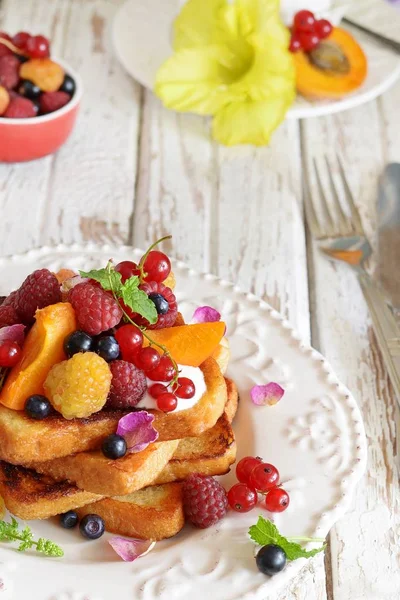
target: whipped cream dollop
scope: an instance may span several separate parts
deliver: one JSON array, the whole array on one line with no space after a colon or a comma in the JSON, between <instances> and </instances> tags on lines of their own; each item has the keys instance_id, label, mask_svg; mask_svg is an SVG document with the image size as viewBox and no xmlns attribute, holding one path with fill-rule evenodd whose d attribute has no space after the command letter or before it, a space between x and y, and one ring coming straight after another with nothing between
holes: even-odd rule
<instances>
[{"instance_id":1,"label":"whipped cream dollop","mask_svg":"<svg viewBox=\"0 0 400 600\"><path fill-rule=\"evenodd\" d=\"M178 365L179 371L179 377L186 377L192 380L195 386L195 394L192 398L188 399L177 398L177 408L172 412L176 412L192 408L201 398L206 391L206 386L203 373L199 367L195 367L182 365ZM144 395L135 408L150 409L157 409L157 402L149 393L147 389ZM158 382L147 379L148 388L155 383L160 383L167 386L167 382Z\"/></svg>"}]
</instances>

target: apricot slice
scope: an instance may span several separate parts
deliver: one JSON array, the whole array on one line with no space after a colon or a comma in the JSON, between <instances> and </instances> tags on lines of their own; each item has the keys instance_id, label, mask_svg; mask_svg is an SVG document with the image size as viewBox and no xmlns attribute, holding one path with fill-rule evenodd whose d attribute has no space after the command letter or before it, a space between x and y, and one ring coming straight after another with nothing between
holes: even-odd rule
<instances>
[{"instance_id":1,"label":"apricot slice","mask_svg":"<svg viewBox=\"0 0 400 600\"><path fill-rule=\"evenodd\" d=\"M0 393L0 403L14 410L22 410L28 397L34 394L44 394L43 385L50 370L53 366L66 358L63 348L64 339L68 334L77 329L75 313L70 303L65 302L48 306L36 312L36 321L28 334L22 349L22 355L20 360L11 370Z\"/></svg>"},{"instance_id":2,"label":"apricot slice","mask_svg":"<svg viewBox=\"0 0 400 600\"><path fill-rule=\"evenodd\" d=\"M43 92L53 92L58 90L62 84L64 79L64 71L61 66L48 58L38 59L32 59L22 64L20 68L20 77L31 81L40 88Z\"/></svg>"},{"instance_id":3,"label":"apricot slice","mask_svg":"<svg viewBox=\"0 0 400 600\"><path fill-rule=\"evenodd\" d=\"M312 99L324 98L331 99L340 98L352 92L363 84L367 74L367 59L362 49L350 33L340 28L334 28L330 36L321 42L316 49L308 53L298 52L293 55L296 71L296 84L298 92L304 96Z\"/></svg>"},{"instance_id":4,"label":"apricot slice","mask_svg":"<svg viewBox=\"0 0 400 600\"><path fill-rule=\"evenodd\" d=\"M56 272L55 275L60 285L65 281L77 275L78 274L70 269L63 268Z\"/></svg>"},{"instance_id":5,"label":"apricot slice","mask_svg":"<svg viewBox=\"0 0 400 600\"><path fill-rule=\"evenodd\" d=\"M184 325L150 331L148 333L153 341L166 347L170 353L172 357L178 364L198 367L213 353L224 336L225 328L225 323L221 322L208 322L203 323ZM145 337L144 342L145 347L149 345L149 342ZM163 351L155 346L160 353Z\"/></svg>"}]
</instances>

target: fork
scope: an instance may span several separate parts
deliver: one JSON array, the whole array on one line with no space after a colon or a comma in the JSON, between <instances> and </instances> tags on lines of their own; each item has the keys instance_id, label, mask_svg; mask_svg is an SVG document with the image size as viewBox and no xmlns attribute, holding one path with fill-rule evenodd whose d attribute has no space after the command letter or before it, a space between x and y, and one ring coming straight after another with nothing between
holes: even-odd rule
<instances>
[{"instance_id":1,"label":"fork","mask_svg":"<svg viewBox=\"0 0 400 600\"><path fill-rule=\"evenodd\" d=\"M330 240L319 248L330 258L347 263L356 273L371 315L373 327L391 380L397 397L400 403L400 328L386 299L379 287L370 276L365 267L366 260L372 255L372 248L364 231L361 218L345 173L345 170L339 156L337 158L342 186L350 218L343 209L338 189L327 156L325 161L331 194L333 202L329 203L315 157L313 161L319 201L319 207L311 195L309 181L304 191L306 217L309 229L317 241Z\"/></svg>"}]
</instances>

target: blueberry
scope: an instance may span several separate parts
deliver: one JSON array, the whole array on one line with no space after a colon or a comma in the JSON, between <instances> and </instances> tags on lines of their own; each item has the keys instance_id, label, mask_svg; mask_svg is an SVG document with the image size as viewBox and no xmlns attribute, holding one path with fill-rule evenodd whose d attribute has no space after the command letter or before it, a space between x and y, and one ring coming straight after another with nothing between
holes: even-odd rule
<instances>
[{"instance_id":1,"label":"blueberry","mask_svg":"<svg viewBox=\"0 0 400 600\"><path fill-rule=\"evenodd\" d=\"M21 55L19 54L14 54L21 64L25 63L26 62L30 59L30 57Z\"/></svg>"},{"instance_id":2,"label":"blueberry","mask_svg":"<svg viewBox=\"0 0 400 600\"><path fill-rule=\"evenodd\" d=\"M61 515L60 516L60 523L63 528L70 529L74 528L78 523L79 520L78 515L75 511L71 510Z\"/></svg>"},{"instance_id":3,"label":"blueberry","mask_svg":"<svg viewBox=\"0 0 400 600\"><path fill-rule=\"evenodd\" d=\"M23 96L31 100L36 100L40 97L41 93L41 89L35 84L28 80L23 80L20 85L18 89L18 93Z\"/></svg>"},{"instance_id":4,"label":"blueberry","mask_svg":"<svg viewBox=\"0 0 400 600\"><path fill-rule=\"evenodd\" d=\"M151 293L153 294L149 294L149 298L155 305L158 314L162 314L163 315L167 313L168 313L169 308L169 304L167 300L160 294L158 293Z\"/></svg>"},{"instance_id":5,"label":"blueberry","mask_svg":"<svg viewBox=\"0 0 400 600\"><path fill-rule=\"evenodd\" d=\"M83 537L92 540L100 538L103 534L105 530L105 525L103 519L99 515L93 514L89 514L82 518L79 525L79 529Z\"/></svg>"},{"instance_id":6,"label":"blueberry","mask_svg":"<svg viewBox=\"0 0 400 600\"><path fill-rule=\"evenodd\" d=\"M271 576L281 571L285 567L286 563L286 555L284 551L279 545L270 544L262 547L259 551L256 557L256 563L259 570L264 574Z\"/></svg>"},{"instance_id":7,"label":"blueberry","mask_svg":"<svg viewBox=\"0 0 400 600\"><path fill-rule=\"evenodd\" d=\"M95 350L105 361L109 362L118 358L120 353L119 345L116 339L112 336L106 336L98 339L95 344Z\"/></svg>"},{"instance_id":8,"label":"blueberry","mask_svg":"<svg viewBox=\"0 0 400 600\"><path fill-rule=\"evenodd\" d=\"M110 459L117 459L122 457L126 454L127 450L127 445L125 439L121 436L117 434L112 434L105 438L102 445L102 451L105 456Z\"/></svg>"},{"instance_id":9,"label":"blueberry","mask_svg":"<svg viewBox=\"0 0 400 600\"><path fill-rule=\"evenodd\" d=\"M34 419L40 420L48 417L52 409L51 405L49 401L45 396L41 395L32 395L26 400L25 407L25 411L28 416Z\"/></svg>"},{"instance_id":10,"label":"blueberry","mask_svg":"<svg viewBox=\"0 0 400 600\"><path fill-rule=\"evenodd\" d=\"M83 331L78 330L73 332L66 337L64 341L64 350L67 356L71 357L75 354L81 352L86 352L90 351L93 347L93 339L88 334Z\"/></svg>"},{"instance_id":11,"label":"blueberry","mask_svg":"<svg viewBox=\"0 0 400 600\"><path fill-rule=\"evenodd\" d=\"M60 92L61 91L65 92L71 96L75 93L76 85L74 80L71 76L67 75L66 74L63 83L60 88Z\"/></svg>"}]
</instances>

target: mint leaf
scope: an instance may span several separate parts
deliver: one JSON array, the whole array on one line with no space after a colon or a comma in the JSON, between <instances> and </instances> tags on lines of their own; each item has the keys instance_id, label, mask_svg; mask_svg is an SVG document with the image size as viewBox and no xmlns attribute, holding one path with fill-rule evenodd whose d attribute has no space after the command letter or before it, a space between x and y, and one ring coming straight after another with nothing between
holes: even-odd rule
<instances>
[{"instance_id":1,"label":"mint leaf","mask_svg":"<svg viewBox=\"0 0 400 600\"><path fill-rule=\"evenodd\" d=\"M139 289L140 279L136 276L131 276L121 287L120 296L125 305L129 307L130 309L144 317L151 324L157 323L158 314L155 305L144 291Z\"/></svg>"},{"instance_id":2,"label":"mint leaf","mask_svg":"<svg viewBox=\"0 0 400 600\"><path fill-rule=\"evenodd\" d=\"M88 271L90 272L79 271L81 277L88 278L92 279L100 283L102 288L107 291L112 291L118 296L120 295L120 291L122 286L121 279L121 274L114 269L109 263L106 268L102 269L94 270Z\"/></svg>"},{"instance_id":3,"label":"mint leaf","mask_svg":"<svg viewBox=\"0 0 400 600\"><path fill-rule=\"evenodd\" d=\"M295 560L299 558L309 558L325 550L326 545L310 550L305 550L300 544L291 541L280 534L276 526L270 521L265 519L261 516L259 516L257 523L249 528L249 534L252 540L262 546L270 544L275 544L281 547L285 552L288 560Z\"/></svg>"}]
</instances>

